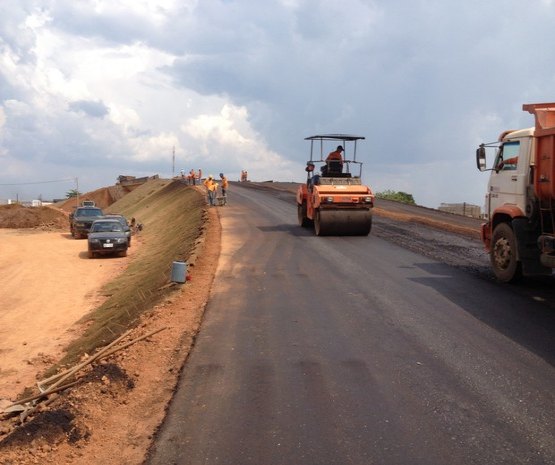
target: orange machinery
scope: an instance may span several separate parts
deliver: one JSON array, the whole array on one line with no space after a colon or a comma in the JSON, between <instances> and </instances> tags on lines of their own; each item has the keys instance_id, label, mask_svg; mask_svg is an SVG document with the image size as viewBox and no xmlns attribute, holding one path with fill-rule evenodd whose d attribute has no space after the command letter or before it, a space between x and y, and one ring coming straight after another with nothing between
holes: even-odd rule
<instances>
[{"instance_id":1,"label":"orange machinery","mask_svg":"<svg viewBox=\"0 0 555 465\"><path fill-rule=\"evenodd\" d=\"M304 227L309 227L313 225L317 236L328 235L368 235L371 229L372 221L372 210L374 202L374 195L369 187L362 184L361 178L362 170L362 163L356 160L357 142L366 138L360 136L341 134L314 135L304 139L311 141L310 158L306 165L307 181L299 187L296 198L297 202L299 224ZM332 161L326 162L324 156L339 144L344 148L342 163Z\"/></svg>"}]
</instances>

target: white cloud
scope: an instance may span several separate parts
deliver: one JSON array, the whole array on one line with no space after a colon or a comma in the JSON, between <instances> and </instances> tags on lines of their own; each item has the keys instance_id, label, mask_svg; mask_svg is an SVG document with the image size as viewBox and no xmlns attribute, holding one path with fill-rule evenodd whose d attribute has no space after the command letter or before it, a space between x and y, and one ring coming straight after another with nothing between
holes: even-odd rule
<instances>
[{"instance_id":1,"label":"white cloud","mask_svg":"<svg viewBox=\"0 0 555 465\"><path fill-rule=\"evenodd\" d=\"M237 107L226 103L217 114L205 114L194 117L185 123L182 127L183 132L198 142L203 161L210 161L216 170L219 164L226 167L225 171L231 171L236 176L243 167L250 167L251 172L256 172L266 179L277 171L283 173L289 180L294 174L294 164L268 148L260 134L253 131L248 122L248 110L244 107Z\"/></svg>"},{"instance_id":2,"label":"white cloud","mask_svg":"<svg viewBox=\"0 0 555 465\"><path fill-rule=\"evenodd\" d=\"M474 171L473 153L478 142L494 140L503 129L531 124L529 116L521 113L521 103L552 100L555 66L548 47L538 46L538 36L545 45L555 39L553 1L540 0L538 8L521 9L517 0L461 3L453 1L352 0L320 2L312 0L281 0L274 2L171 0L25 0L0 2L0 136L4 165L0 180L16 172L39 177L53 172L71 176L86 169L91 180L113 182L114 172L171 174L170 153L175 145L177 163L185 169L203 167L206 171L236 173L247 167L253 179L279 178L303 180L306 151L304 137L315 133L344 132L366 135L365 161L370 180L383 188L396 188L414 194L417 200L435 206L454 193L470 200L482 196L484 175ZM465 179L457 190L448 190L449 179Z\"/></svg>"}]
</instances>

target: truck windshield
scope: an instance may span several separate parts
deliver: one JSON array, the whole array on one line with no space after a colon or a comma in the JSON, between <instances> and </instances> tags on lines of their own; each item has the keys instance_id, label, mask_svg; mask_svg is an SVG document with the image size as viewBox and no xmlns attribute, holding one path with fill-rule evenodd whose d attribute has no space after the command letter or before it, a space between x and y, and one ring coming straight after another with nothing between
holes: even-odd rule
<instances>
[{"instance_id":1,"label":"truck windshield","mask_svg":"<svg viewBox=\"0 0 555 465\"><path fill-rule=\"evenodd\" d=\"M102 214L101 210L95 209L80 209L76 211L75 216L102 216Z\"/></svg>"}]
</instances>

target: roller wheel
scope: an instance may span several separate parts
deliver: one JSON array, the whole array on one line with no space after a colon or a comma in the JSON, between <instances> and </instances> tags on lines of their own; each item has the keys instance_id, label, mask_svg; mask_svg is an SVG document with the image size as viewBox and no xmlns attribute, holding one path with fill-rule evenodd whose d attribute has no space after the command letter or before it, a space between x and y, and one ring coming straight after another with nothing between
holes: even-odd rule
<instances>
[{"instance_id":1,"label":"roller wheel","mask_svg":"<svg viewBox=\"0 0 555 465\"><path fill-rule=\"evenodd\" d=\"M350 210L317 210L315 214L314 224L315 234L319 236L335 235L336 236L367 236L370 232L372 224L372 216L370 212L366 210L360 210L356 211Z\"/></svg>"},{"instance_id":2,"label":"roller wheel","mask_svg":"<svg viewBox=\"0 0 555 465\"><path fill-rule=\"evenodd\" d=\"M325 227L323 230L322 225L322 221L321 217L320 210L317 210L315 213L314 224L314 228L316 236L320 236L325 235Z\"/></svg>"},{"instance_id":3,"label":"roller wheel","mask_svg":"<svg viewBox=\"0 0 555 465\"><path fill-rule=\"evenodd\" d=\"M521 264L517 259L517 250L516 239L513 231L509 224L505 223L500 223L495 228L493 232L491 247L490 258L494 273L498 280L502 282L517 282L522 276L522 269Z\"/></svg>"}]
</instances>

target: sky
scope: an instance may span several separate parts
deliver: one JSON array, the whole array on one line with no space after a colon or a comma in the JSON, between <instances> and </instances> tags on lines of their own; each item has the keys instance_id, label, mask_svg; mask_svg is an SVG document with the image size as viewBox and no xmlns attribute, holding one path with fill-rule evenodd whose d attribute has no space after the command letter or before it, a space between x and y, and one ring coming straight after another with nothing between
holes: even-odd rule
<instances>
[{"instance_id":1,"label":"sky","mask_svg":"<svg viewBox=\"0 0 555 465\"><path fill-rule=\"evenodd\" d=\"M364 136L357 146L357 159L363 162L363 181L376 192L392 189L412 194L418 204L435 208L443 202L464 202L483 205L488 174L477 171L474 152L479 143L494 141L502 130L533 126L532 116L522 111L522 103L555 102L555 0L287 0L0 0L0 199L64 198L76 186L83 193L114 184L119 175L171 177L183 170L202 168L203 174L225 173L232 181L246 168L252 181L303 181L311 144L304 137L331 132Z\"/></svg>"}]
</instances>

